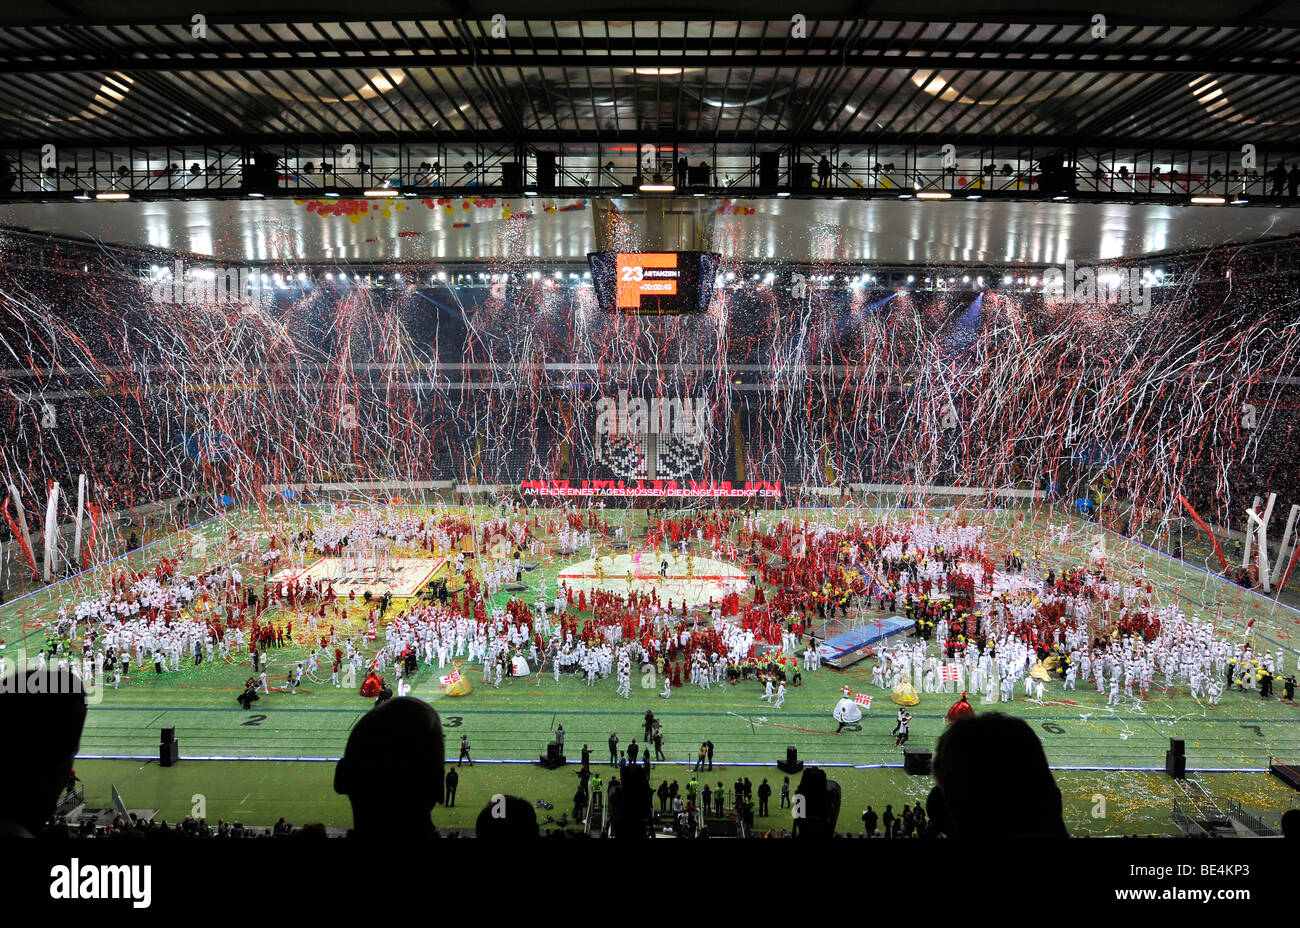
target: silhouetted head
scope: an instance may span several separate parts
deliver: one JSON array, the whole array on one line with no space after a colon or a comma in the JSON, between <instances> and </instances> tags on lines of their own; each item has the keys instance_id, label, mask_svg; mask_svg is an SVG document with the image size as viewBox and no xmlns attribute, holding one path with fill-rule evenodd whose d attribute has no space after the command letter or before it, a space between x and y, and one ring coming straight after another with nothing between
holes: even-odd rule
<instances>
[{"instance_id":1,"label":"silhouetted head","mask_svg":"<svg viewBox=\"0 0 1300 928\"><path fill-rule=\"evenodd\" d=\"M37 672L10 674L0 680L0 731L4 732L8 744L21 754L0 766L0 833L37 833L55 809L60 793L68 783L87 713L86 693L80 679L67 671L48 670Z\"/></svg>"},{"instance_id":2,"label":"silhouetted head","mask_svg":"<svg viewBox=\"0 0 1300 928\"><path fill-rule=\"evenodd\" d=\"M945 833L957 837L1066 837L1060 792L1039 739L1026 721L999 713L985 713L953 722L938 740L933 765L936 786L948 815L942 820Z\"/></svg>"},{"instance_id":3,"label":"silhouetted head","mask_svg":"<svg viewBox=\"0 0 1300 928\"><path fill-rule=\"evenodd\" d=\"M1280 821L1282 833L1285 838L1300 838L1300 809L1292 809L1283 814Z\"/></svg>"},{"instance_id":4,"label":"silhouetted head","mask_svg":"<svg viewBox=\"0 0 1300 928\"><path fill-rule=\"evenodd\" d=\"M432 807L443 800L445 748L440 718L431 706L415 697L391 699L367 712L351 731L343 757L335 769L334 790L349 797L353 810L354 830L358 835L397 833L415 835L434 831L430 818Z\"/></svg>"},{"instance_id":5,"label":"silhouetted head","mask_svg":"<svg viewBox=\"0 0 1300 928\"><path fill-rule=\"evenodd\" d=\"M649 784L648 773L642 768L630 767L623 777L618 804L614 811L614 833L617 838L638 839L648 837L647 827L648 822L653 813L652 803L654 794Z\"/></svg>"},{"instance_id":6,"label":"silhouetted head","mask_svg":"<svg viewBox=\"0 0 1300 928\"><path fill-rule=\"evenodd\" d=\"M526 800L516 796L496 795L491 798L476 820L476 838L507 839L537 838L539 834L539 825L534 807Z\"/></svg>"}]
</instances>

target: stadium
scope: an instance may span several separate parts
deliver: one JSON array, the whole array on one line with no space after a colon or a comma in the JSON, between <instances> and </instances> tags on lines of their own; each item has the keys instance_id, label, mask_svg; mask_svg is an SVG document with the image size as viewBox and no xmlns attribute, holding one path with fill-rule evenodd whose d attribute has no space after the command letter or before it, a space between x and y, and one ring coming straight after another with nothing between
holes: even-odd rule
<instances>
[{"instance_id":1,"label":"stadium","mask_svg":"<svg viewBox=\"0 0 1300 928\"><path fill-rule=\"evenodd\" d=\"M0 14L0 354L4 354L0 656L8 709L6 751L53 718L22 685L52 675L85 688L84 720L53 807L0 819L83 837L379 832L363 823L360 781L421 782L442 834L588 837L980 836L1281 836L1300 784L1297 629L1300 625L1300 147L1300 5L1276 2L1246 12L1197 1L1147 13L1077 4L857 4L672 6L605 19L585 10L375 0L350 14L126 3L99 14L38 1ZM987 820L959 808L972 737L1000 758L997 777L1018 804ZM1016 778L1039 765L1060 799L1043 822ZM436 765L408 758L432 717L446 748Z\"/></svg>"}]
</instances>

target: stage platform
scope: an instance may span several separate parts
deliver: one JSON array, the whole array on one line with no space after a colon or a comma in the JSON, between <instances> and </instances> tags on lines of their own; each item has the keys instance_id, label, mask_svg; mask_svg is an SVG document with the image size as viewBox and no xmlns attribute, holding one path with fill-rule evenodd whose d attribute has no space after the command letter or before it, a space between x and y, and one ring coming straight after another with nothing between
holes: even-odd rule
<instances>
[{"instance_id":1,"label":"stage platform","mask_svg":"<svg viewBox=\"0 0 1300 928\"><path fill-rule=\"evenodd\" d=\"M1274 759L1270 759L1269 771L1294 789L1300 790L1300 766L1281 763Z\"/></svg>"},{"instance_id":2,"label":"stage platform","mask_svg":"<svg viewBox=\"0 0 1300 928\"><path fill-rule=\"evenodd\" d=\"M388 566L381 569L377 575L373 567L368 566L359 573L340 579L342 559L335 557L321 557L303 567L280 570L270 578L273 583L292 579L307 580L332 579L335 593L344 598L353 590L360 596L367 592L379 597L387 591L398 597L415 596L429 581L445 575L442 569L448 560L445 556L425 558L393 558Z\"/></svg>"},{"instance_id":3,"label":"stage platform","mask_svg":"<svg viewBox=\"0 0 1300 928\"><path fill-rule=\"evenodd\" d=\"M912 620L896 615L883 618L873 623L869 623L825 639L819 647L821 653L822 663L837 669L843 669L865 658L869 646L892 635L910 628L915 624Z\"/></svg>"},{"instance_id":4,"label":"stage platform","mask_svg":"<svg viewBox=\"0 0 1300 928\"><path fill-rule=\"evenodd\" d=\"M630 592L642 593L655 592L665 607L670 599L676 608L685 603L688 608L706 604L710 601L718 603L731 592L744 592L748 586L748 578L744 570L735 564L704 557L693 557L688 571L686 557L676 552L659 553L648 551L640 554L621 553L600 556L599 570L595 561L589 559L565 567L557 576L557 580L576 592L580 590L592 591L597 589L626 596ZM659 574L661 558L669 562L664 577Z\"/></svg>"}]
</instances>

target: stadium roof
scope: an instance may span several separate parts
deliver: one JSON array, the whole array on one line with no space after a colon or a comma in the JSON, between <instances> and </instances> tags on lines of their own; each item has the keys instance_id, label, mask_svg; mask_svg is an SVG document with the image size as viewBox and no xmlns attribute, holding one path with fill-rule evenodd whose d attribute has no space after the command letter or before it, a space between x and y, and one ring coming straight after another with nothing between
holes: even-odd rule
<instances>
[{"instance_id":1,"label":"stadium roof","mask_svg":"<svg viewBox=\"0 0 1300 928\"><path fill-rule=\"evenodd\" d=\"M1031 2L940 0L923 13L906 0L798 3L660 0L653 11L571 3L278 0L264 7L226 0L204 3L200 23L193 3L117 0L111 6L58 0L8 4L0 16L0 114L8 144L153 145L240 141L255 145L317 141L342 134L364 140L543 143L668 138L677 143L735 140L822 145L856 142L1193 146L1292 144L1300 124L1300 2L1244 4L1183 0L1151 16L1125 4L1055 0L1050 12ZM796 7L806 19L806 38L791 24Z\"/></svg>"},{"instance_id":2,"label":"stadium roof","mask_svg":"<svg viewBox=\"0 0 1300 928\"><path fill-rule=\"evenodd\" d=\"M0 226L239 260L358 261L511 259L519 252L577 261L595 246L590 212L546 214L545 208L634 190L651 144L655 173L683 158L711 166L706 194L724 204L715 247L731 257L902 263L951 262L1041 264L1166 253L1300 232L1300 210L1268 194L1275 165L1295 165L1300 123L1300 1L1240 5L1186 0L1153 16L1120 4L1057 0L1049 12L1033 2L939 0L922 11L906 0L777 4L767 0L659 0L652 9L607 5L387 0L278 0L259 9L237 0L179 4L165 0L117 0L113 5L37 0L0 9L0 202ZM391 182L416 200L392 217L322 218L307 207L334 187L346 199ZM1040 159L1052 151L1069 152L1079 167L1078 202L1048 203ZM423 199L482 198L537 217L525 234L503 235L501 206L466 214L419 206ZM265 200L247 200L247 166L257 152L270 152L278 179ZM539 177L542 151L559 152L559 176L549 198L521 199ZM924 204L897 198L923 188L984 197L983 202ZM781 152L785 200L760 179L759 154ZM136 203L72 203L93 193L127 189ZM797 176L825 157L833 168L829 183ZM1198 193L1246 205L1217 209L1188 206ZM356 168L345 174L340 149L356 146ZM1259 150L1255 171L1244 161L1244 146ZM513 185L504 179L511 163L525 171ZM957 166L940 156L952 144Z\"/></svg>"}]
</instances>

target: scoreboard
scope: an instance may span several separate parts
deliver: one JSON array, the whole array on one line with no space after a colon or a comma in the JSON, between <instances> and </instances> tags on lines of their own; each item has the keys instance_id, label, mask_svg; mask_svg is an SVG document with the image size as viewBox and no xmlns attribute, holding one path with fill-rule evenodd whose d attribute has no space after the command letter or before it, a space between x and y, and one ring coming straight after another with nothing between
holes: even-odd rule
<instances>
[{"instance_id":1,"label":"scoreboard","mask_svg":"<svg viewBox=\"0 0 1300 928\"><path fill-rule=\"evenodd\" d=\"M682 314L703 312L711 301L720 256L705 252L597 252L588 255L597 300L602 311L632 314Z\"/></svg>"}]
</instances>

